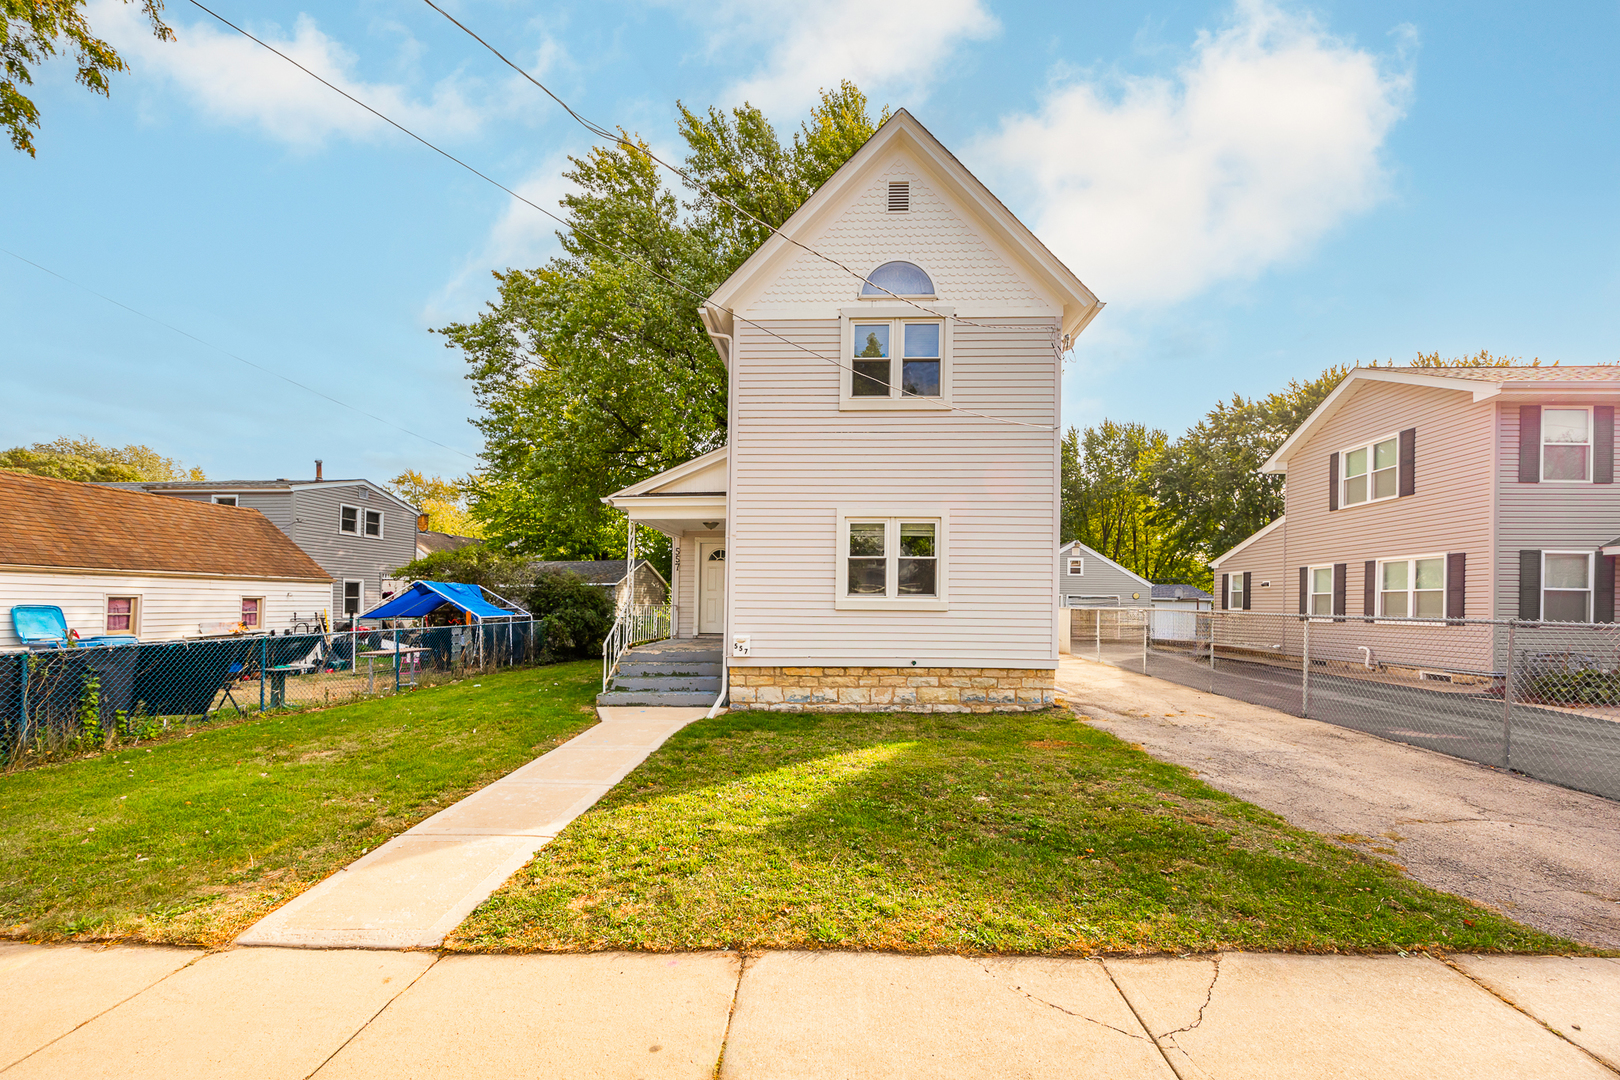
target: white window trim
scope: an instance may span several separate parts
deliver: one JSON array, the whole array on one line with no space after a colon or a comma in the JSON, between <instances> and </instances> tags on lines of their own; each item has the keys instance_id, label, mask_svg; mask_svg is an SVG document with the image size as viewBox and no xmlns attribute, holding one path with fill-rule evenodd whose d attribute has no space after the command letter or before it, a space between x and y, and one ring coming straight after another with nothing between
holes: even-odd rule
<instances>
[{"instance_id":1,"label":"white window trim","mask_svg":"<svg viewBox=\"0 0 1620 1080\"><path fill-rule=\"evenodd\" d=\"M1227 605L1227 610L1242 610L1244 572L1240 571L1228 572Z\"/></svg>"},{"instance_id":2,"label":"white window trim","mask_svg":"<svg viewBox=\"0 0 1620 1080\"><path fill-rule=\"evenodd\" d=\"M902 508L886 507L839 508L837 512L836 560L833 587L835 610L948 611L949 558L949 511L942 507L924 506ZM850 596L846 594L849 553L849 524L854 523L883 521L888 526L885 547L887 564L886 585L891 594L882 596ZM899 553L899 525L903 523L936 523L936 596L899 596L892 593L896 587Z\"/></svg>"},{"instance_id":3,"label":"white window trim","mask_svg":"<svg viewBox=\"0 0 1620 1080\"><path fill-rule=\"evenodd\" d=\"M1332 610L1334 564L1319 564L1307 567L1306 613L1308 618L1314 620L1330 620L1344 617L1333 615ZM1329 591L1327 592L1329 612L1325 613L1318 613L1313 610L1313 601L1315 596L1324 594L1314 592L1314 586L1316 571L1326 569L1329 573Z\"/></svg>"},{"instance_id":4,"label":"white window trim","mask_svg":"<svg viewBox=\"0 0 1620 1080\"><path fill-rule=\"evenodd\" d=\"M1538 600L1542 622L1547 622L1546 615L1547 571L1546 561L1548 555L1561 556L1584 556L1587 561L1586 575L1588 584L1585 590L1587 594L1584 623L1592 622L1593 606L1595 595L1595 569L1592 550L1572 550L1544 549L1541 553L1541 588ZM1578 590L1554 590L1564 592Z\"/></svg>"},{"instance_id":5,"label":"white window trim","mask_svg":"<svg viewBox=\"0 0 1620 1080\"><path fill-rule=\"evenodd\" d=\"M1447 617L1445 613L1449 599L1449 566L1448 555L1443 552L1430 552L1411 555L1375 559L1375 591L1377 614L1374 618L1374 622L1395 624L1418 623L1429 625L1444 622ZM1409 612L1415 609L1416 577L1415 563L1420 560L1439 560L1441 564L1441 615L1432 617L1409 614L1405 616L1388 616L1384 612L1383 568L1387 564L1404 562L1409 564L1407 596Z\"/></svg>"},{"instance_id":6,"label":"white window trim","mask_svg":"<svg viewBox=\"0 0 1620 1080\"><path fill-rule=\"evenodd\" d=\"M247 628L261 631L265 629L266 623L266 596L248 596L240 598L238 614L238 620L244 627L248 625L240 617L241 613L240 606L250 600L256 601L258 605L258 624Z\"/></svg>"},{"instance_id":7,"label":"white window trim","mask_svg":"<svg viewBox=\"0 0 1620 1080\"><path fill-rule=\"evenodd\" d=\"M140 624L143 606L143 594L122 592L103 593L101 606L102 612L102 633L110 635L115 634L140 637ZM128 599L132 601L130 617L130 628L123 630L114 630L108 627L108 603L113 599Z\"/></svg>"},{"instance_id":8,"label":"white window trim","mask_svg":"<svg viewBox=\"0 0 1620 1080\"><path fill-rule=\"evenodd\" d=\"M340 535L361 536L363 528L363 508L349 504L340 504L337 530ZM343 510L353 510L355 514L355 527L354 531L346 530L343 526Z\"/></svg>"},{"instance_id":9,"label":"white window trim","mask_svg":"<svg viewBox=\"0 0 1620 1080\"><path fill-rule=\"evenodd\" d=\"M359 535L364 538L376 539L381 540L385 538L385 511L366 508L361 511L361 516L359 520L360 531ZM378 520L378 532L374 538L366 531L366 515L376 513Z\"/></svg>"},{"instance_id":10,"label":"white window trim","mask_svg":"<svg viewBox=\"0 0 1620 1080\"><path fill-rule=\"evenodd\" d=\"M1593 484L1596 442L1595 417L1591 406L1551 404L1542 406L1541 415L1542 419L1541 440L1537 453L1537 469L1540 482L1552 484ZM1586 479L1553 479L1545 477L1545 451L1548 445L1572 446L1581 444L1549 444L1546 440L1545 416L1550 410L1581 411L1586 412L1588 439L1584 445L1586 449ZM1575 552L1558 552L1563 554Z\"/></svg>"},{"instance_id":11,"label":"white window trim","mask_svg":"<svg viewBox=\"0 0 1620 1080\"><path fill-rule=\"evenodd\" d=\"M954 306L930 304L927 313L913 306L893 304L890 297L890 305L840 309L839 407L841 411L904 411L933 412L948 411L952 403L954 319L948 317L955 314ZM906 322L941 323L940 393L938 397L905 397L900 394L899 372L903 357L903 332L899 325ZM891 383L889 397L857 397L852 395L854 325L858 322L885 322L890 322L890 357ZM936 319L932 313L947 317Z\"/></svg>"},{"instance_id":12,"label":"white window trim","mask_svg":"<svg viewBox=\"0 0 1620 1080\"><path fill-rule=\"evenodd\" d=\"M1338 502L1340 510L1396 500L1400 497L1400 458L1399 431L1374 438L1340 451L1338 458ZM1396 492L1392 495L1375 498L1371 496L1374 455L1373 449L1377 444L1391 441L1396 442ZM1368 451L1368 470L1366 474L1369 498L1352 504L1346 500L1346 485L1349 478L1346 474L1346 458L1349 453L1363 449Z\"/></svg>"},{"instance_id":13,"label":"white window trim","mask_svg":"<svg viewBox=\"0 0 1620 1080\"><path fill-rule=\"evenodd\" d=\"M340 596L340 617L349 617L349 613L346 609L347 595L347 585L352 583L359 585L359 593L355 615L358 616L364 612L365 579L342 579L343 590Z\"/></svg>"},{"instance_id":14,"label":"white window trim","mask_svg":"<svg viewBox=\"0 0 1620 1080\"><path fill-rule=\"evenodd\" d=\"M1073 577L1084 576L1084 557L1077 557L1071 556L1066 558L1066 576ZM1074 569L1078 565L1080 569Z\"/></svg>"},{"instance_id":15,"label":"white window trim","mask_svg":"<svg viewBox=\"0 0 1620 1080\"><path fill-rule=\"evenodd\" d=\"M237 506L240 507L240 495L231 493L216 493L211 496L210 501L215 504L221 504L222 500L227 499L231 500L227 505Z\"/></svg>"}]
</instances>

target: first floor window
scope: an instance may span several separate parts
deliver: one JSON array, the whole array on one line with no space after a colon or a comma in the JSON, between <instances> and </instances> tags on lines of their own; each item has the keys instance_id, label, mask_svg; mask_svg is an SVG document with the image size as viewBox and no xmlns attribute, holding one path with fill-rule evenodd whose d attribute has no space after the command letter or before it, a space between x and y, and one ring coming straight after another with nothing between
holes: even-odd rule
<instances>
[{"instance_id":1,"label":"first floor window","mask_svg":"<svg viewBox=\"0 0 1620 1080\"><path fill-rule=\"evenodd\" d=\"M363 581L344 581L343 613L350 616L358 615L361 609L363 594Z\"/></svg>"},{"instance_id":2,"label":"first floor window","mask_svg":"<svg viewBox=\"0 0 1620 1080\"><path fill-rule=\"evenodd\" d=\"M241 623L243 627L250 630L263 628L263 598L243 598L241 604Z\"/></svg>"},{"instance_id":3,"label":"first floor window","mask_svg":"<svg viewBox=\"0 0 1620 1080\"><path fill-rule=\"evenodd\" d=\"M1385 561L1379 565L1380 614L1387 618L1442 618L1445 614L1445 559L1440 557Z\"/></svg>"},{"instance_id":4,"label":"first floor window","mask_svg":"<svg viewBox=\"0 0 1620 1080\"><path fill-rule=\"evenodd\" d=\"M852 597L935 597L939 595L940 575L939 564L940 522L936 520L888 519L851 520L847 524L845 595Z\"/></svg>"},{"instance_id":5,"label":"first floor window","mask_svg":"<svg viewBox=\"0 0 1620 1080\"><path fill-rule=\"evenodd\" d=\"M1333 566L1313 567L1309 575L1310 591L1308 612L1313 615L1333 615Z\"/></svg>"},{"instance_id":6,"label":"first floor window","mask_svg":"<svg viewBox=\"0 0 1620 1080\"><path fill-rule=\"evenodd\" d=\"M1548 553L1543 554L1543 585L1542 618L1547 621L1586 622L1590 620L1591 579L1590 555L1583 553Z\"/></svg>"},{"instance_id":7,"label":"first floor window","mask_svg":"<svg viewBox=\"0 0 1620 1080\"><path fill-rule=\"evenodd\" d=\"M339 526L340 532L358 535L359 510L355 507L343 506L340 509L340 522Z\"/></svg>"},{"instance_id":8,"label":"first floor window","mask_svg":"<svg viewBox=\"0 0 1620 1080\"><path fill-rule=\"evenodd\" d=\"M106 601L106 616L105 621L107 633L116 633L131 634L135 633L138 598L130 596L108 597Z\"/></svg>"},{"instance_id":9,"label":"first floor window","mask_svg":"<svg viewBox=\"0 0 1620 1080\"><path fill-rule=\"evenodd\" d=\"M369 537L381 538L382 534L382 511L364 510L364 534Z\"/></svg>"},{"instance_id":10,"label":"first floor window","mask_svg":"<svg viewBox=\"0 0 1620 1080\"><path fill-rule=\"evenodd\" d=\"M1228 608L1235 610L1240 610L1244 608L1244 583L1245 575L1241 572L1229 574L1229 587ZM1331 590L1331 575L1329 585Z\"/></svg>"}]
</instances>

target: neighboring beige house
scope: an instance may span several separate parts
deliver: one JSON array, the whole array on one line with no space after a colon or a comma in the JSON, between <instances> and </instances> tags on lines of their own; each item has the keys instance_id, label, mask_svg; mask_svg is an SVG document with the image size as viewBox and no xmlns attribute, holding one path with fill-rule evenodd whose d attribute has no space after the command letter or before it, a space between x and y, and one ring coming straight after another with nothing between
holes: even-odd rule
<instances>
[{"instance_id":1,"label":"neighboring beige house","mask_svg":"<svg viewBox=\"0 0 1620 1080\"><path fill-rule=\"evenodd\" d=\"M82 639L104 636L159 641L235 632L286 631L297 622L314 620L331 602L332 578L260 511L233 505L174 499L141 492L0 470L0 649L21 648L12 617L13 607L39 605L60 607L67 627Z\"/></svg>"},{"instance_id":2,"label":"neighboring beige house","mask_svg":"<svg viewBox=\"0 0 1620 1080\"><path fill-rule=\"evenodd\" d=\"M728 445L608 497L608 503L675 539L673 611L676 636L722 635L731 705L742 708L972 710L1037 708L1052 703L1058 654L1059 394L1061 352L1102 307L1093 294L906 111L899 111L787 221L705 303L700 314L730 374Z\"/></svg>"},{"instance_id":3,"label":"neighboring beige house","mask_svg":"<svg viewBox=\"0 0 1620 1080\"><path fill-rule=\"evenodd\" d=\"M1262 467L1265 472L1287 474L1286 514L1214 561L1219 608L1394 620L1516 619L1613 623L1616 554L1620 552L1620 490L1614 486L1615 406L1620 403L1620 367L1458 368L1371 368L1354 370Z\"/></svg>"}]
</instances>

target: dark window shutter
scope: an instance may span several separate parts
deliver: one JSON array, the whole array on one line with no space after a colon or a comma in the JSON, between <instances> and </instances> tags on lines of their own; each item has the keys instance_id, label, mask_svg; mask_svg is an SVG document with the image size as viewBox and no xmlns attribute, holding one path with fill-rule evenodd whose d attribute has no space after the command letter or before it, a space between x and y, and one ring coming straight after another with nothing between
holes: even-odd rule
<instances>
[{"instance_id":1,"label":"dark window shutter","mask_svg":"<svg viewBox=\"0 0 1620 1080\"><path fill-rule=\"evenodd\" d=\"M1519 411L1519 459L1518 480L1522 483L1539 483L1540 473L1541 429L1541 407L1536 405L1521 405Z\"/></svg>"},{"instance_id":2,"label":"dark window shutter","mask_svg":"<svg viewBox=\"0 0 1620 1080\"><path fill-rule=\"evenodd\" d=\"M1401 431L1398 437L1398 496L1409 496L1415 494L1415 444L1416 428L1409 428Z\"/></svg>"},{"instance_id":3,"label":"dark window shutter","mask_svg":"<svg viewBox=\"0 0 1620 1080\"><path fill-rule=\"evenodd\" d=\"M1252 572L1243 572L1243 601L1242 606L1243 610L1251 610L1251 593Z\"/></svg>"},{"instance_id":4,"label":"dark window shutter","mask_svg":"<svg viewBox=\"0 0 1620 1080\"><path fill-rule=\"evenodd\" d=\"M1611 623L1615 621L1615 588L1616 568L1615 557L1605 555L1599 552L1596 557L1596 575L1594 595L1594 622Z\"/></svg>"},{"instance_id":5,"label":"dark window shutter","mask_svg":"<svg viewBox=\"0 0 1620 1080\"><path fill-rule=\"evenodd\" d=\"M1464 619L1466 610L1465 596L1466 584L1466 553L1457 552L1447 554L1446 600L1445 604L1447 618Z\"/></svg>"},{"instance_id":6,"label":"dark window shutter","mask_svg":"<svg viewBox=\"0 0 1620 1080\"><path fill-rule=\"evenodd\" d=\"M1377 560L1367 560L1364 565L1363 614L1369 617L1377 616Z\"/></svg>"},{"instance_id":7,"label":"dark window shutter","mask_svg":"<svg viewBox=\"0 0 1620 1080\"><path fill-rule=\"evenodd\" d=\"M1339 454L1330 454L1328 468L1329 490L1328 510L1333 511L1339 510Z\"/></svg>"},{"instance_id":8,"label":"dark window shutter","mask_svg":"<svg viewBox=\"0 0 1620 1080\"><path fill-rule=\"evenodd\" d=\"M1610 484L1614 482L1614 406L1594 406L1594 423L1593 478L1595 483Z\"/></svg>"},{"instance_id":9,"label":"dark window shutter","mask_svg":"<svg viewBox=\"0 0 1620 1080\"><path fill-rule=\"evenodd\" d=\"M1221 576L1220 590L1221 594L1220 601L1220 606L1223 611L1229 609L1229 596L1230 574L1224 572Z\"/></svg>"},{"instance_id":10,"label":"dark window shutter","mask_svg":"<svg viewBox=\"0 0 1620 1080\"><path fill-rule=\"evenodd\" d=\"M1308 613L1309 594L1309 567L1299 567L1299 613L1303 615Z\"/></svg>"},{"instance_id":11,"label":"dark window shutter","mask_svg":"<svg viewBox=\"0 0 1620 1080\"><path fill-rule=\"evenodd\" d=\"M1519 555L1519 618L1524 620L1539 621L1541 616L1541 550L1520 550Z\"/></svg>"},{"instance_id":12,"label":"dark window shutter","mask_svg":"<svg viewBox=\"0 0 1620 1080\"><path fill-rule=\"evenodd\" d=\"M1346 590L1347 564L1343 563L1333 564L1333 592L1332 596L1333 614L1337 616L1342 616L1346 614Z\"/></svg>"}]
</instances>

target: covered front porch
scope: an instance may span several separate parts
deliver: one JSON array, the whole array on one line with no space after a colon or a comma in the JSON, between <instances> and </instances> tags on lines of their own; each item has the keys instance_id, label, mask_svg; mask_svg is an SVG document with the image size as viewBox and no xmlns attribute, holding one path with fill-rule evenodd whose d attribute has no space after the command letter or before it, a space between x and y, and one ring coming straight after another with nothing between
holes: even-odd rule
<instances>
[{"instance_id":1,"label":"covered front porch","mask_svg":"<svg viewBox=\"0 0 1620 1080\"><path fill-rule=\"evenodd\" d=\"M671 538L672 552L669 634L678 640L711 636L716 649L726 629L728 576L727 563L728 456L726 448L720 448L606 497L603 502L625 512L632 524L653 528Z\"/></svg>"}]
</instances>

